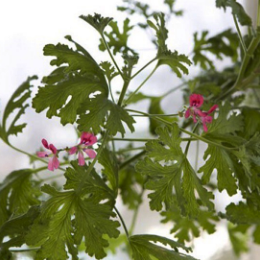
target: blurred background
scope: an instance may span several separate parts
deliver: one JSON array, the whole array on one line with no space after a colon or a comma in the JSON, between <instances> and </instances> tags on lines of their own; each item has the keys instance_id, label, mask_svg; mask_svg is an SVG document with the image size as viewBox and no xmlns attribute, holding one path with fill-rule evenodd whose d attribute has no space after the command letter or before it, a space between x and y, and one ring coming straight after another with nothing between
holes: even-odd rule
<instances>
[{"instance_id":1,"label":"blurred background","mask_svg":"<svg viewBox=\"0 0 260 260\"><path fill-rule=\"evenodd\" d=\"M127 15L117 11L117 6L122 5L122 0L97 0L93 1L85 0L47 0L43 1L27 0L19 1L0 1L0 113L15 90L28 76L38 75L39 80L34 82L35 86L39 86L41 77L49 74L53 69L49 64L51 58L43 56L43 48L46 43L67 43L63 36L72 35L75 40L85 47L98 62L109 60L109 56L105 52L98 52L99 36L95 30L82 20L78 18L81 14L85 15L97 13L114 18L120 25ZM176 4L176 10L184 10L184 17L173 17L167 25L169 33L168 47L188 56L193 46L193 32L207 30L213 35L228 28L234 28L233 19L229 10L225 11L215 8L215 0L178 0ZM34 153L41 147L41 139L45 138L59 147L69 146L78 141L73 126L69 125L62 127L57 118L47 119L44 113L38 114L30 107L21 119L28 124L23 133L17 137L13 137L11 141L15 146L30 153ZM203 260L228 260L237 259L232 252L225 223L220 223L215 234L211 235L205 234L201 237L194 240L192 245L194 249L193 256ZM136 227L136 233L152 233L172 238L168 231L173 227L160 224L160 217L158 213L149 211L149 203L145 201L140 211ZM158 70L143 88L142 92L152 95L162 94L181 83L180 79L173 75L167 67L162 66ZM18 153L10 148L0 141L0 181L12 171L29 166L29 159L24 155ZM155 53L155 47L150 42L149 36L137 28L130 39L130 46L139 52L141 59L139 63L139 68L152 58ZM175 113L183 108L182 95L180 90L164 99L163 108L167 113ZM237 201L239 196L229 197L223 192L217 196L216 201L218 209L224 211L225 205L232 201ZM142 119L137 120L135 135L140 138L147 137L148 120ZM241 260L259 260L259 247L251 244L249 253L241 256ZM238 1L245 6L248 13L255 18L257 7L257 0ZM138 76L130 87L130 90L134 90L150 72L151 66ZM164 11L163 0L151 1L141 1L143 3L149 3L152 8L157 11ZM132 213L123 207L119 200L118 205L127 223L131 221ZM121 89L121 80L115 80L112 87L115 92ZM135 108L145 111L148 105L145 101L137 104ZM198 73L199 69L191 66L188 78ZM217 62L219 69L232 61ZM123 254L116 257L121 260L128 260L127 256ZM45 171L44 176L49 176L53 173ZM139 21L131 18L131 23L135 24ZM204 148L202 145L200 157L203 153ZM115 259L115 256L111 256L106 259Z\"/></svg>"}]
</instances>

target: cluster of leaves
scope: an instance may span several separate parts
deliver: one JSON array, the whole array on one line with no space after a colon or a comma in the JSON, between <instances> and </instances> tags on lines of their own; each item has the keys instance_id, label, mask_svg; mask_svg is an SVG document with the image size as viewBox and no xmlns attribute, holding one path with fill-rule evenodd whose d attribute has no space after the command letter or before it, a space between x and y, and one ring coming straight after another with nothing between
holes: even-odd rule
<instances>
[{"instance_id":1,"label":"cluster of leaves","mask_svg":"<svg viewBox=\"0 0 260 260\"><path fill-rule=\"evenodd\" d=\"M184 101L186 105L191 93L203 94L205 100L202 110L207 111L212 104L219 103L218 116L208 126L208 131L203 133L198 126L193 132L187 132L193 120L185 120L180 127L176 119L163 119L159 116L164 114L161 103L165 95L156 97L140 93L127 91L131 79L151 63L156 61L155 71L161 65L168 65L178 78L188 73L188 67L192 64L188 57L175 51L171 51L167 46L168 32L166 25L169 14L181 15L182 11L175 11L175 0L164 0L170 14L152 11L149 5L132 0L126 0L124 5L117 9L131 15L139 13L146 21L138 25L144 29L152 29L155 36L152 40L157 49L154 59L133 75L134 70L138 63L139 53L129 46L129 38L134 28L129 18L125 19L122 30L112 18L97 14L79 17L97 30L101 38L99 49L108 52L114 64L107 61L97 62L87 50L69 36L65 37L73 47L58 43L57 45L49 44L44 47L44 55L54 57L50 64L56 68L42 80L42 84L32 102L33 107L38 113L47 109L46 117L58 116L62 125L76 124L78 130L100 134L102 143L97 152L97 157L85 166L80 166L73 160L65 170L64 176L66 181L63 187L45 184L41 187L43 180L36 180L35 175L46 167L35 169L24 169L12 172L0 185L0 258L6 260L12 259L12 248L25 245L33 249L33 258L40 260L64 260L70 257L74 260L79 259L78 252L83 251L99 260L105 257L108 250L114 252L116 247L124 242L128 243L126 250L136 260L172 259L181 260L196 260L187 254L192 250L181 244L201 235L202 229L210 234L216 232L216 225L220 218L229 220L228 229L234 252L238 255L247 250L247 240L251 231L255 243L260 244L259 200L260 190L260 112L246 103L249 89L256 91L259 87L259 52L260 31L241 39L230 28L210 38L207 31L194 34L194 48L191 56L195 66L199 65L204 71L196 77L184 83ZM115 205L116 199L120 197L129 210L135 210L135 216L142 201L145 188L149 191L148 196L151 210L159 212L162 217L162 223L174 223L170 233L174 235L178 241L155 235L132 235L134 223L128 232L124 222ZM125 107L129 104L133 104L142 100L149 100L148 114L140 112L150 117L150 133L157 138L147 142L145 148L136 154L126 154L109 143L112 137L120 133L123 138L128 128L133 133L135 119ZM0 126L0 138L11 147L9 136L21 133L26 125L17 123L27 107L31 92L31 82L36 76L30 78L17 89L6 106ZM225 10L230 7L235 19L242 25L252 26L251 19L236 0L216 0L216 6ZM203 156L204 162L196 172L188 159L189 144L195 139L205 142L207 146ZM240 192L243 199L240 203L227 205L225 212L220 213L215 209L213 192L217 190L221 192L225 190L230 197ZM207 54L212 54L218 59L231 58L235 65L216 72L213 60ZM120 76L123 82L123 87L117 102L113 96L112 85L113 79ZM183 131L191 136L183 152ZM124 63L121 69L114 60L118 54L122 56ZM247 52L239 56L239 39ZM126 233L120 234L119 219ZM25 152L31 159L36 157ZM96 161L101 167L95 168Z\"/></svg>"}]
</instances>

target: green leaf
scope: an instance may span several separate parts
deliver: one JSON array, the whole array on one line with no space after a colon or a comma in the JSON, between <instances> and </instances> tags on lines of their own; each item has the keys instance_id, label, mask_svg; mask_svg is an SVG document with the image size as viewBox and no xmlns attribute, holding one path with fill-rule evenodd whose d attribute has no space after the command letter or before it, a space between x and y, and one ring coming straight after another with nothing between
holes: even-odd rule
<instances>
[{"instance_id":1,"label":"green leaf","mask_svg":"<svg viewBox=\"0 0 260 260\"><path fill-rule=\"evenodd\" d=\"M199 64L203 69L213 69L215 68L212 60L207 57L207 53L213 54L218 59L222 60L224 56L229 57L235 62L237 59L238 54L237 53L239 45L239 40L236 33L234 33L229 29L214 36L208 38L208 31L203 31L199 39L197 31L194 35L193 62L194 60L195 65Z\"/></svg>"},{"instance_id":2,"label":"green leaf","mask_svg":"<svg viewBox=\"0 0 260 260\"><path fill-rule=\"evenodd\" d=\"M120 169L119 180L119 184L120 194L124 205L127 205L129 209L134 210L142 201L141 197L140 196L140 190L142 189L144 180L143 181L143 176L138 172L135 170L134 166L130 164L126 167L122 169Z\"/></svg>"},{"instance_id":3,"label":"green leaf","mask_svg":"<svg viewBox=\"0 0 260 260\"><path fill-rule=\"evenodd\" d=\"M150 20L147 21L148 25L153 29L155 30L157 39L158 54L162 54L168 51L168 48L166 44L166 41L168 37L168 31L165 25L165 15L162 13L156 13L158 14L154 14L153 17L155 20L156 24L155 24Z\"/></svg>"},{"instance_id":4,"label":"green leaf","mask_svg":"<svg viewBox=\"0 0 260 260\"><path fill-rule=\"evenodd\" d=\"M150 177L146 184L146 188L155 191L147 196L151 199L150 204L151 209L158 211L162 209L162 204L165 203L166 209L173 203L175 193L176 195L179 207L184 215L197 216L199 207L195 193L197 193L203 204L207 206L209 209L213 209L213 203L209 200L213 198L212 194L205 189L201 184L199 179L180 148L179 131L178 127L175 123L170 130L170 132L164 128L159 128L160 139L157 141L148 142L147 146L148 156L143 160L139 161L136 165L136 170L144 175ZM163 160L167 161L171 160L172 164L170 165L163 165L157 162ZM150 160L154 157L155 161ZM175 192L173 195L173 189L174 188ZM165 145L170 148L163 147Z\"/></svg>"},{"instance_id":5,"label":"green leaf","mask_svg":"<svg viewBox=\"0 0 260 260\"><path fill-rule=\"evenodd\" d=\"M112 201L112 205L114 200L115 194L104 182L101 178L95 171L94 168L89 175L86 177L88 167L87 165L83 166L79 166L77 161L72 161L71 164L72 167L68 167L66 170L65 174L64 174L66 178L66 184L64 185L64 189L67 190L74 190L76 191L83 185L83 186L81 193L79 194L83 195L89 194L90 197L91 195L92 201L99 203L101 200L105 200L108 199ZM84 184L84 186L82 182L83 178L85 180Z\"/></svg>"},{"instance_id":6,"label":"green leaf","mask_svg":"<svg viewBox=\"0 0 260 260\"><path fill-rule=\"evenodd\" d=\"M30 98L31 94L31 81L37 79L37 76L31 76L33 77L28 77L28 79L18 87L9 100L7 104L3 113L2 126L0 123L0 137L3 141L8 142L8 140L9 136L14 135L18 135L16 134L21 133L26 125L25 123L21 124L18 125L17 122L21 116L25 111L25 109L29 106L26 102ZM9 124L9 126L7 126L7 122L11 114L17 110L16 114L12 120Z\"/></svg>"},{"instance_id":7,"label":"green leaf","mask_svg":"<svg viewBox=\"0 0 260 260\"><path fill-rule=\"evenodd\" d=\"M248 227L247 225L234 225L230 223L228 225L228 232L229 236L234 252L237 255L235 256L239 256L243 253L246 252L248 252L248 243L249 237L247 233Z\"/></svg>"},{"instance_id":8,"label":"green leaf","mask_svg":"<svg viewBox=\"0 0 260 260\"><path fill-rule=\"evenodd\" d=\"M115 71L115 69L110 62L106 61L105 62L101 62L100 65L101 68L103 69L106 76L109 82L111 82L113 78L114 78L119 75L119 73Z\"/></svg>"},{"instance_id":9,"label":"green leaf","mask_svg":"<svg viewBox=\"0 0 260 260\"><path fill-rule=\"evenodd\" d=\"M92 200L92 198L81 197L80 194L73 191L66 191L60 192L48 185L44 185L41 190L51 196L42 206L41 213L34 223L29 233L26 237L27 244L41 246L41 247L36 254L36 259L42 260L46 258L50 260L61 260L68 259L68 254L66 248L66 246L73 259L77 259L78 250L76 245L80 245L84 238L86 248L86 252L91 256L95 256L98 260L106 256L104 248L108 246L107 240L103 239L103 235L106 234L111 238L115 238L119 235L119 231L117 229L119 222L110 219L116 215L108 204L102 204L96 200ZM93 192L96 187L92 187Z\"/></svg>"},{"instance_id":10,"label":"green leaf","mask_svg":"<svg viewBox=\"0 0 260 260\"><path fill-rule=\"evenodd\" d=\"M233 203L232 203L226 207L226 213L221 215L223 216L230 221L235 224L240 225L245 225L254 226L253 236L254 240L254 242L260 244L260 231L259 210L249 205L242 202L240 202L237 206Z\"/></svg>"},{"instance_id":11,"label":"green leaf","mask_svg":"<svg viewBox=\"0 0 260 260\"><path fill-rule=\"evenodd\" d=\"M192 257L185 254L181 253L178 252L178 248L185 250L187 252L191 251L191 249L186 247L183 245L174 241L160 236L154 235L134 235L129 238L130 245L132 250L134 260L153 260L157 259L158 260L162 259L169 260L175 259L176 260L194 260L196 259ZM162 244L170 246L173 250L169 249L165 249L167 248L154 244L158 242Z\"/></svg>"},{"instance_id":12,"label":"green leaf","mask_svg":"<svg viewBox=\"0 0 260 260\"><path fill-rule=\"evenodd\" d=\"M119 232L117 229L119 226L119 222L111 220L111 218L116 216L108 205L104 205L100 204L96 205L91 200L91 198L83 200L78 198L76 202L75 215L75 240L76 244L80 244L83 237L85 238L86 254L87 252L90 256L94 256L98 259L104 258L106 255L104 248L109 246L107 240L103 238L103 234L107 234L111 238L116 238L119 236Z\"/></svg>"},{"instance_id":13,"label":"green leaf","mask_svg":"<svg viewBox=\"0 0 260 260\"><path fill-rule=\"evenodd\" d=\"M190 218L188 217L182 216L180 211L178 207L173 203L170 208L166 211L162 212L161 215L165 218L160 222L164 223L173 222L174 225L170 232L174 234L174 237L178 238L178 242L183 243L186 241L192 241L194 237L200 237L202 229L206 231L210 234L214 233L216 231L215 226L215 222L218 221L218 217L213 214L215 213L203 210L199 210L198 217L194 218Z\"/></svg>"},{"instance_id":14,"label":"green leaf","mask_svg":"<svg viewBox=\"0 0 260 260\"><path fill-rule=\"evenodd\" d=\"M83 102L92 94L97 91L104 91L103 87L100 82L93 79L79 76L69 76L68 78L56 84L51 85L47 85L39 88L39 92L33 100L33 106L38 113L48 108L47 117L50 118L53 116L58 116L61 118L61 122L64 126L68 123L75 123L76 119ZM87 104L84 106L87 107Z\"/></svg>"},{"instance_id":15,"label":"green leaf","mask_svg":"<svg viewBox=\"0 0 260 260\"><path fill-rule=\"evenodd\" d=\"M245 25L249 26L252 25L252 21L250 17L251 16L248 16L243 7L240 3L236 2L236 0L216 0L216 5L219 9L220 8L222 7L225 11L227 7L230 7L232 10L232 14L236 16L241 25Z\"/></svg>"},{"instance_id":16,"label":"green leaf","mask_svg":"<svg viewBox=\"0 0 260 260\"><path fill-rule=\"evenodd\" d=\"M30 206L39 204L38 198L41 194L38 189L34 186L34 182L30 179L34 171L30 169L24 169L22 170L14 171L8 175L0 186L0 200L1 204L0 209L1 214L0 215L0 226L4 223L10 215L10 214L17 215L27 212Z\"/></svg>"},{"instance_id":17,"label":"green leaf","mask_svg":"<svg viewBox=\"0 0 260 260\"><path fill-rule=\"evenodd\" d=\"M227 102L223 105L219 107L219 114L217 119L213 120L213 122L209 125L208 130L206 133L202 133L204 137L214 141L218 140L222 140L226 142L230 142L236 141L231 137L237 132L242 130L243 128L243 117L242 115L235 112L230 113L231 109L231 107Z\"/></svg>"},{"instance_id":18,"label":"green leaf","mask_svg":"<svg viewBox=\"0 0 260 260\"><path fill-rule=\"evenodd\" d=\"M81 115L79 120L76 122L80 125L78 127L80 131L87 131L91 130L95 133L101 132L101 125L108 130L110 134L115 135L119 131L123 137L125 133L125 129L123 123L125 122L132 133L134 130L133 124L135 123L134 119L121 107L115 104L111 101L99 95L95 98L90 100L88 103L88 107L89 113ZM106 124L103 123L106 121Z\"/></svg>"},{"instance_id":19,"label":"green leaf","mask_svg":"<svg viewBox=\"0 0 260 260\"><path fill-rule=\"evenodd\" d=\"M79 17L95 28L99 33L103 33L103 32L105 28L113 19L114 18L107 17L103 17L99 14L95 13L93 17L93 15L90 15L86 16L82 15Z\"/></svg>"},{"instance_id":20,"label":"green leaf","mask_svg":"<svg viewBox=\"0 0 260 260\"><path fill-rule=\"evenodd\" d=\"M202 182L205 184L209 183L211 174L213 173L214 169L218 170L217 171L217 185L220 192L226 189L226 190L230 196L231 196L237 193L238 188L236 184L236 179L233 172L234 168L232 159L230 155L226 150L212 145L208 145L208 147L203 156L204 160L208 159L207 160L206 163L197 171L199 172L203 172Z\"/></svg>"},{"instance_id":21,"label":"green leaf","mask_svg":"<svg viewBox=\"0 0 260 260\"><path fill-rule=\"evenodd\" d=\"M171 52L172 51L167 51L163 53L158 55L159 62L158 63L159 67L161 65L167 65L171 68L173 72L175 72L178 77L182 77L182 74L188 74L189 72L186 66L189 65L189 66L192 64L188 57L182 54L178 54L178 52L177 51Z\"/></svg>"},{"instance_id":22,"label":"green leaf","mask_svg":"<svg viewBox=\"0 0 260 260\"><path fill-rule=\"evenodd\" d=\"M128 46L128 39L132 30L134 26L130 26L130 20L131 19L127 18L124 20L123 29L121 33L118 27L117 22L112 21L109 25L111 29L111 32L104 32L104 35L108 38L107 43L109 47L113 52L114 56L118 53L122 54L120 53L126 54L129 52L135 55L136 54L138 54L132 49ZM102 52L106 50L106 48L102 40L101 38L99 48Z\"/></svg>"},{"instance_id":23,"label":"green leaf","mask_svg":"<svg viewBox=\"0 0 260 260\"><path fill-rule=\"evenodd\" d=\"M106 148L104 149L103 149L100 156L98 160L100 164L104 167L102 171L102 172L107 178L112 188L115 192L115 194L117 194L118 186L118 170L119 172L118 166L117 159L115 156L115 154L110 151Z\"/></svg>"},{"instance_id":24,"label":"green leaf","mask_svg":"<svg viewBox=\"0 0 260 260\"><path fill-rule=\"evenodd\" d=\"M30 227L39 214L39 207L35 206L34 206L29 209L29 211L22 215L20 215L16 217L11 218L1 226L0 231L0 240L1 244L0 255L3 254L10 256L12 254L8 254L8 248L13 247L21 247L25 242L25 236L28 232ZM6 258L2 258L0 259L4 259ZM8 240L6 239L9 238Z\"/></svg>"},{"instance_id":25,"label":"green leaf","mask_svg":"<svg viewBox=\"0 0 260 260\"><path fill-rule=\"evenodd\" d=\"M162 99L161 97L151 97L150 100L150 104L148 109L148 113L151 114L165 114L165 113L161 107L161 103ZM149 118L150 126L149 124L150 133L155 135L156 133L156 128L162 124L163 123L159 122L151 117ZM176 122L175 118L166 117L165 120L169 122L173 122L175 120Z\"/></svg>"},{"instance_id":26,"label":"green leaf","mask_svg":"<svg viewBox=\"0 0 260 260\"><path fill-rule=\"evenodd\" d=\"M166 127L167 126L162 127L158 127L156 130L156 134L158 135L158 140L154 141L150 141L146 143L146 150L149 157L153 158L157 161L160 161L165 160L166 162L175 160L179 161L182 159L183 155L182 150L180 146L181 142L181 139L179 135L179 130L177 126L177 124L173 124L172 128Z\"/></svg>"},{"instance_id":27,"label":"green leaf","mask_svg":"<svg viewBox=\"0 0 260 260\"><path fill-rule=\"evenodd\" d=\"M66 38L75 44L76 50L71 49L66 45L59 44L55 46L51 44L45 46L44 50L44 54L48 56L56 56L56 59L51 60L51 65L61 66L52 72L49 77L45 77L43 82L47 85L39 88L39 92L33 100L33 106L36 110L36 112L40 112L48 108L47 117L50 118L53 116L59 116L63 125L75 122L80 110L84 114L88 109L88 105L86 102L90 96L98 93L103 96L108 96L108 88L103 71L84 48L67 36ZM81 107L83 102L85 102L85 107ZM62 66L60 65L66 64L66 66Z\"/></svg>"}]
</instances>

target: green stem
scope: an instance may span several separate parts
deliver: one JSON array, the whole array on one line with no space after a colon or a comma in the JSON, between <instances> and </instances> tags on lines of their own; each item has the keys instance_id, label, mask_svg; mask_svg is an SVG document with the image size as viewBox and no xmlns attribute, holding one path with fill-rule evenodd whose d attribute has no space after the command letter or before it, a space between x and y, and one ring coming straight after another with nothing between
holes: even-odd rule
<instances>
[{"instance_id":1,"label":"green stem","mask_svg":"<svg viewBox=\"0 0 260 260\"><path fill-rule=\"evenodd\" d=\"M159 97L162 98L163 98L167 96L172 93L181 88L187 84L186 82L183 83L168 91Z\"/></svg>"},{"instance_id":2,"label":"green stem","mask_svg":"<svg viewBox=\"0 0 260 260\"><path fill-rule=\"evenodd\" d=\"M243 49L245 55L247 53L247 49L241 33L237 20L235 15L233 13L233 18L237 32L239 37L240 43Z\"/></svg>"},{"instance_id":3,"label":"green stem","mask_svg":"<svg viewBox=\"0 0 260 260\"><path fill-rule=\"evenodd\" d=\"M123 141L138 142L146 142L150 141L159 140L155 138L114 138L110 140L119 141ZM195 141L198 139L196 138L181 138L182 141Z\"/></svg>"},{"instance_id":4,"label":"green stem","mask_svg":"<svg viewBox=\"0 0 260 260\"><path fill-rule=\"evenodd\" d=\"M120 149L115 153L119 154L132 151L139 150L144 150L145 148L145 146L140 146L142 147L136 147L125 149Z\"/></svg>"},{"instance_id":5,"label":"green stem","mask_svg":"<svg viewBox=\"0 0 260 260\"><path fill-rule=\"evenodd\" d=\"M20 253L27 252L36 251L40 249L40 247L36 248L32 248L22 249L10 249L8 250L14 253Z\"/></svg>"},{"instance_id":6,"label":"green stem","mask_svg":"<svg viewBox=\"0 0 260 260\"><path fill-rule=\"evenodd\" d=\"M108 85L111 98L113 102L114 104L115 102L115 101L112 91L111 84L109 81Z\"/></svg>"},{"instance_id":7,"label":"green stem","mask_svg":"<svg viewBox=\"0 0 260 260\"><path fill-rule=\"evenodd\" d=\"M125 80L124 83L122 90L120 94L118 102L118 106L121 106L125 95L130 82L129 80Z\"/></svg>"},{"instance_id":8,"label":"green stem","mask_svg":"<svg viewBox=\"0 0 260 260\"><path fill-rule=\"evenodd\" d=\"M43 179L40 181L41 183L46 181L58 178L64 176L64 174L59 174L54 176L53 176Z\"/></svg>"},{"instance_id":9,"label":"green stem","mask_svg":"<svg viewBox=\"0 0 260 260\"><path fill-rule=\"evenodd\" d=\"M135 91L131 93L131 94L125 102L125 107L133 97L141 88L151 77L154 73L158 67L158 63L151 72L146 78Z\"/></svg>"},{"instance_id":10,"label":"green stem","mask_svg":"<svg viewBox=\"0 0 260 260\"><path fill-rule=\"evenodd\" d=\"M131 225L129 231L130 237L133 233L136 222L137 218L141 203L142 198L145 190L144 187L143 187L141 192L139 196L140 200L138 204L135 209Z\"/></svg>"},{"instance_id":11,"label":"green stem","mask_svg":"<svg viewBox=\"0 0 260 260\"><path fill-rule=\"evenodd\" d=\"M196 152L195 163L195 167L194 168L196 173L198 169L198 165L199 151L199 140L197 140L196 145Z\"/></svg>"},{"instance_id":12,"label":"green stem","mask_svg":"<svg viewBox=\"0 0 260 260\"><path fill-rule=\"evenodd\" d=\"M122 79L124 79L123 73L121 71L114 58L107 43L103 33L100 33L103 43L104 44L107 51L108 51L109 55L115 66L119 74L121 75Z\"/></svg>"},{"instance_id":13,"label":"green stem","mask_svg":"<svg viewBox=\"0 0 260 260\"><path fill-rule=\"evenodd\" d=\"M10 147L18 152L19 152L28 156L32 158L40 161L46 164L48 163L44 160L35 155L28 153L27 152L13 146L14 145L8 144L9 146Z\"/></svg>"},{"instance_id":14,"label":"green stem","mask_svg":"<svg viewBox=\"0 0 260 260\"><path fill-rule=\"evenodd\" d=\"M247 51L244 56L237 79L233 86L217 99L217 100L221 100L230 94L237 88L238 88L242 81L247 67L251 57L253 57L252 56L260 41L260 33L259 33L252 39Z\"/></svg>"},{"instance_id":15,"label":"green stem","mask_svg":"<svg viewBox=\"0 0 260 260\"><path fill-rule=\"evenodd\" d=\"M184 154L185 152L185 156L187 156L191 141L189 140L186 146L185 150ZM198 122L197 122L192 131L192 133L196 133L195 132L198 126Z\"/></svg>"},{"instance_id":16,"label":"green stem","mask_svg":"<svg viewBox=\"0 0 260 260\"><path fill-rule=\"evenodd\" d=\"M133 79L135 77L142 71L152 63L158 59L156 56L155 58L154 58L151 60L139 70L130 78Z\"/></svg>"},{"instance_id":17,"label":"green stem","mask_svg":"<svg viewBox=\"0 0 260 260\"><path fill-rule=\"evenodd\" d=\"M151 114L143 112L136 110L130 109L126 109L126 111L136 113L141 114L141 116L148 117L157 117L164 116L162 117L167 116L179 116L179 113L173 114ZM135 114L134 116L136 116Z\"/></svg>"},{"instance_id":18,"label":"green stem","mask_svg":"<svg viewBox=\"0 0 260 260\"><path fill-rule=\"evenodd\" d=\"M144 155L146 152L147 151L143 151L139 153L129 159L120 165L119 164L119 168L120 170L124 168L132 162Z\"/></svg>"},{"instance_id":19,"label":"green stem","mask_svg":"<svg viewBox=\"0 0 260 260\"><path fill-rule=\"evenodd\" d=\"M107 131L104 136L103 141L100 147L96 156L89 166L86 173L82 179L79 185L75 191L78 195L80 193L85 184L85 182L95 165L99 158L108 140L108 131Z\"/></svg>"},{"instance_id":20,"label":"green stem","mask_svg":"<svg viewBox=\"0 0 260 260\"><path fill-rule=\"evenodd\" d=\"M121 215L117 209L115 205L114 207L114 211L115 210L121 222L124 229L125 233L127 237L128 239L129 237L129 233L126 226L124 221Z\"/></svg>"},{"instance_id":21,"label":"green stem","mask_svg":"<svg viewBox=\"0 0 260 260\"><path fill-rule=\"evenodd\" d=\"M156 117L154 116L161 117L166 117L179 116L179 114L149 114L149 116L145 115L137 115L133 114L130 116L137 117Z\"/></svg>"}]
</instances>

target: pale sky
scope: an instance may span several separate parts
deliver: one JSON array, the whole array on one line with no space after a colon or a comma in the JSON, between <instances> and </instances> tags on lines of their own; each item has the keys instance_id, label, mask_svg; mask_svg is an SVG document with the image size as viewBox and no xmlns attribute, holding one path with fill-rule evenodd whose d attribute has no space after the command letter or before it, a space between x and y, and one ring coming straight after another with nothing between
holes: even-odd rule
<instances>
[{"instance_id":1,"label":"pale sky","mask_svg":"<svg viewBox=\"0 0 260 260\"><path fill-rule=\"evenodd\" d=\"M53 69L49 64L50 58L43 56L42 50L45 44L67 43L63 36L70 35L83 46L99 61L109 60L108 54L97 52L99 39L97 32L85 22L77 17L82 14L87 15L96 12L106 16L113 17L121 23L125 16L120 12L116 12L116 6L123 2L119 0L97 0L93 1L85 0L22 0L0 1L0 111L2 111L13 92L27 77L35 74L41 77L48 74ZM229 11L225 13L219 9L215 9L215 0L178 0L176 9L184 9L184 18L176 18L168 25L169 33L168 47L181 53L188 55L192 48L192 40L194 31L210 30L212 35L233 26L233 21ZM75 142L75 134L72 126L61 127L57 119L50 120L45 118L44 113L36 114L33 109L29 109L27 115L21 119L28 122L28 126L18 138L12 138L14 144L23 150L33 153L41 146L41 138L45 138L60 145ZM0 180L12 171L24 167L28 167L28 161L26 157L12 150L0 141ZM162 89L167 90L177 85L181 81L169 73L168 68L162 67L149 82L148 86L143 88L144 92L155 95L161 93ZM143 35L140 30L136 30L136 37L132 37L130 41L135 48L141 51L142 58L139 67L154 56L153 45L148 43L147 35ZM154 225L159 222L158 214L152 211L150 220L145 220L145 225L140 224L136 226L140 232L156 232L162 236L170 226L163 227ZM210 257L215 248L210 247L214 242L210 239L205 239L195 243L196 246L194 256L206 260ZM227 241L227 234L220 228L219 238L216 232L216 239L220 240L219 248L223 247ZM163 0L156 0L152 5L157 10L163 10L162 5ZM149 69L137 78L132 87L132 91L143 77L149 73ZM171 111L172 97L169 97L164 105L165 109ZM181 93L177 92L179 99L175 103L178 109L182 106ZM198 68L191 67L191 75L198 72ZM140 214L147 215L146 204ZM137 129L140 135L144 125L140 125ZM120 89L120 82L114 87Z\"/></svg>"}]
</instances>

